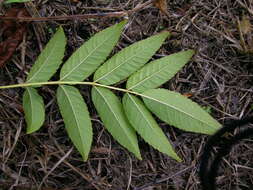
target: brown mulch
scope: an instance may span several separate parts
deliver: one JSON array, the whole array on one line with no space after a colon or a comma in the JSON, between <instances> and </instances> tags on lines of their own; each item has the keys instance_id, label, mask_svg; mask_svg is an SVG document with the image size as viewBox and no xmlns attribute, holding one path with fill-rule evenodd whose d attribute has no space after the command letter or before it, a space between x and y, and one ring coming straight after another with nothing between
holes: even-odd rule
<instances>
[{"instance_id":1,"label":"brown mulch","mask_svg":"<svg viewBox=\"0 0 253 190\"><path fill-rule=\"evenodd\" d=\"M41 87L40 92L45 101L47 115L45 125L37 132L30 135L25 135L25 124L22 106L22 89L16 89L0 90L0 189L14 189L73 190L79 189L116 190L196 190L201 189L198 176L199 156L208 136L184 132L166 125L160 121L160 125L183 160L181 164L153 149L139 137L139 143L143 159L141 162L112 139L109 133L105 130L92 104L88 87L80 87L88 105L92 118L94 133L92 149L89 160L84 163L64 131L64 125L58 109L55 97L55 87ZM251 0L169 0L167 8L167 13L161 12L157 7L150 5L129 15L129 22L115 51L165 29L169 30L172 34L171 38L164 44L155 57L166 55L185 49L196 49L197 52L192 61L185 66L175 77L162 87L182 93L191 94L191 99L203 106L211 110L211 115L222 123L231 119L238 119L251 113L253 109L253 56L251 51L253 34L253 4ZM21 43L12 57L5 67L0 69L0 85L20 83L24 81L31 66L58 26L62 25L68 39L66 58L93 34L123 19L121 18L89 18L91 19L35 22L30 23ZM25 7L29 13L35 17L64 16L79 14L94 14L108 12L119 12L133 9L139 4L147 1L133 0L96 0L92 1L70 0L59 1L55 0L47 1L39 0L19 5L10 5L14 7ZM253 182L253 140L248 138L234 148L229 156L224 159L217 180L220 189L251 189ZM251 30L244 33L239 31L238 24L245 15L251 25ZM0 14L4 15L10 6L0 6ZM0 28L0 41L4 40Z\"/></svg>"}]
</instances>

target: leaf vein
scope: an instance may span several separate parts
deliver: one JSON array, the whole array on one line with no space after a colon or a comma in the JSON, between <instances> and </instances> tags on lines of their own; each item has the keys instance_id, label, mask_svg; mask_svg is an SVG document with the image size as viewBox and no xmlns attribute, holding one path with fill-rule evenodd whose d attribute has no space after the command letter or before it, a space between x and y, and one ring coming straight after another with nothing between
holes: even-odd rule
<instances>
[{"instance_id":1,"label":"leaf vein","mask_svg":"<svg viewBox=\"0 0 253 190\"><path fill-rule=\"evenodd\" d=\"M98 92L102 98L103 98L110 109L116 119L119 124L119 126L122 128L120 129L124 129L123 130L127 135L126 129L125 131L124 126L123 128L119 119L113 110L108 101L99 90L98 88L94 87ZM131 139L130 142L133 146L134 147L135 147L134 144L133 145Z\"/></svg>"},{"instance_id":2,"label":"leaf vein","mask_svg":"<svg viewBox=\"0 0 253 190\"><path fill-rule=\"evenodd\" d=\"M187 115L193 119L194 119L202 123L206 124L211 127L213 126L211 126L207 123L201 120L199 120L199 119L194 117L186 112L184 112L184 111L177 108L169 104L167 104L156 99L149 96L145 95L142 94L142 97L155 101L159 103L167 106L170 107L175 110L179 112L184 113L186 115Z\"/></svg>"},{"instance_id":3,"label":"leaf vein","mask_svg":"<svg viewBox=\"0 0 253 190\"><path fill-rule=\"evenodd\" d=\"M68 101L71 107L72 111L73 115L74 113L75 122L77 126L79 133L78 134L82 142L81 144L83 145L85 142L84 143L81 135L81 131L79 125L78 119L77 119L75 110L72 104L71 99L68 94L66 90L63 86L60 86L63 90L66 95ZM84 150L86 148L82 146Z\"/></svg>"},{"instance_id":4,"label":"leaf vein","mask_svg":"<svg viewBox=\"0 0 253 190\"><path fill-rule=\"evenodd\" d=\"M51 56L52 52L53 54L56 47L58 45L56 42L49 54L46 59L42 64L40 68L39 68L37 72L35 72L35 73L27 82L31 81L32 79L36 77L45 66L46 65L48 60Z\"/></svg>"},{"instance_id":5,"label":"leaf vein","mask_svg":"<svg viewBox=\"0 0 253 190\"><path fill-rule=\"evenodd\" d=\"M127 62L129 62L127 61L137 56L137 52L139 52L137 49L136 54L133 55L118 65L110 71L108 72L104 75L94 81L95 82L97 82L105 78L110 74L112 73ZM116 56L118 55L117 53Z\"/></svg>"},{"instance_id":6,"label":"leaf vein","mask_svg":"<svg viewBox=\"0 0 253 190\"><path fill-rule=\"evenodd\" d=\"M61 81L68 77L70 74L74 72L74 70L75 70L87 60L94 52L98 49L109 39L110 39L113 34L112 34L107 38L99 45L92 50L83 60L70 71L64 76L60 79Z\"/></svg>"}]
</instances>

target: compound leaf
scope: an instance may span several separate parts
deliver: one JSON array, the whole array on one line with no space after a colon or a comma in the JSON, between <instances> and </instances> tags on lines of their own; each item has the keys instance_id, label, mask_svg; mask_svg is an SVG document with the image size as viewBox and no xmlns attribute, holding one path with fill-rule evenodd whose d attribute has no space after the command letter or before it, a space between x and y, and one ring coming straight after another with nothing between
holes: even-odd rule
<instances>
[{"instance_id":1,"label":"compound leaf","mask_svg":"<svg viewBox=\"0 0 253 190\"><path fill-rule=\"evenodd\" d=\"M114 84L126 78L146 63L154 54L160 47L165 39L169 36L169 32L163 32L161 33L135 43L125 48L119 52L101 66L96 72L94 76L94 81L102 84L109 85Z\"/></svg>"},{"instance_id":2,"label":"compound leaf","mask_svg":"<svg viewBox=\"0 0 253 190\"><path fill-rule=\"evenodd\" d=\"M35 89L31 87L27 87L23 95L23 106L25 115L25 119L27 124L27 135L36 131L43 125L45 117L45 110L43 100L41 96L39 95Z\"/></svg>"},{"instance_id":3,"label":"compound leaf","mask_svg":"<svg viewBox=\"0 0 253 190\"><path fill-rule=\"evenodd\" d=\"M165 122L178 128L187 131L206 134L212 134L218 130L222 126L214 119L196 103L176 92L170 91L163 89L151 89L143 93L143 99L145 104L148 108L150 110L159 118Z\"/></svg>"},{"instance_id":4,"label":"compound leaf","mask_svg":"<svg viewBox=\"0 0 253 190\"><path fill-rule=\"evenodd\" d=\"M101 63L105 60L112 50L118 41L123 28L127 22L125 21L120 22L120 23L110 27L102 31L97 33L92 37L78 49L76 50L63 66L60 75L60 81L82 81L93 73Z\"/></svg>"},{"instance_id":5,"label":"compound leaf","mask_svg":"<svg viewBox=\"0 0 253 190\"><path fill-rule=\"evenodd\" d=\"M164 153L178 161L182 161L181 160L174 151L172 146L169 142L167 138L151 114L145 106L142 101L141 101L136 97L127 93L126 93L123 98L123 106L128 119L130 123L145 141L158 150Z\"/></svg>"},{"instance_id":6,"label":"compound leaf","mask_svg":"<svg viewBox=\"0 0 253 190\"><path fill-rule=\"evenodd\" d=\"M62 59L64 55L65 48L66 42L66 38L62 27L61 26L47 44L46 46L39 56L35 63L32 67L27 77L27 78L26 82L30 83L37 82L44 82L49 80L55 73L59 67L62 62Z\"/></svg>"},{"instance_id":7,"label":"compound leaf","mask_svg":"<svg viewBox=\"0 0 253 190\"><path fill-rule=\"evenodd\" d=\"M112 134L113 138L135 155L138 159L141 159L140 151L139 150L137 138L134 130L127 119L124 113L122 105L120 101L115 94L109 90L104 88L98 87L93 87L92 90L92 100L104 124L108 131Z\"/></svg>"},{"instance_id":8,"label":"compound leaf","mask_svg":"<svg viewBox=\"0 0 253 190\"><path fill-rule=\"evenodd\" d=\"M143 92L146 90L156 88L160 86L164 83L170 79L187 63L194 53L193 49L188 51L184 51L166 56L157 60L151 62L146 65L130 77L127 82L127 89L132 90L138 92Z\"/></svg>"},{"instance_id":9,"label":"compound leaf","mask_svg":"<svg viewBox=\"0 0 253 190\"><path fill-rule=\"evenodd\" d=\"M92 140L92 127L88 109L79 91L75 87L64 85L60 85L57 90L57 100L60 110L62 116L66 127L67 132L70 138L82 156L85 161L88 159L88 155L90 151Z\"/></svg>"}]
</instances>

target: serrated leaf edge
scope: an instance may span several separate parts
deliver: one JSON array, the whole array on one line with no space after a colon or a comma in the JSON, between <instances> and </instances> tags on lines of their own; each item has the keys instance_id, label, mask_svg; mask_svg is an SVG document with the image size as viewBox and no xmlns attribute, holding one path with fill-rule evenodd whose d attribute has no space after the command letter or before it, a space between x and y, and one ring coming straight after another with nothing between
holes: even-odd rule
<instances>
[{"instance_id":1,"label":"serrated leaf edge","mask_svg":"<svg viewBox=\"0 0 253 190\"><path fill-rule=\"evenodd\" d=\"M33 103L33 101L31 97L32 97L31 94L30 90L28 89L30 88L26 88L26 90L29 96L30 104L30 108L31 112L30 110L32 120L31 121L30 125L33 123L33 113L32 109L33 105L32 107ZM28 128L32 127L30 126L28 124L27 133L28 134L32 133L32 131L28 131Z\"/></svg>"},{"instance_id":2,"label":"serrated leaf edge","mask_svg":"<svg viewBox=\"0 0 253 190\"><path fill-rule=\"evenodd\" d=\"M129 57L123 62L118 65L109 72L99 78L95 80L94 81L94 82L98 82L103 79L105 78L112 73L117 69L128 62L128 60L130 60L134 57L140 53L136 51L136 52L133 56ZM142 41L147 40L151 38L162 34L163 33L158 33L160 34L155 35L143 40L137 42L133 44L133 45L137 43L144 42ZM123 49L119 52L113 56L117 56L118 54L119 53L120 53L127 48L130 48L131 46L131 45ZM167 37L165 38L164 39L161 44L161 46L164 41L170 34L168 33Z\"/></svg>"},{"instance_id":3,"label":"serrated leaf edge","mask_svg":"<svg viewBox=\"0 0 253 190\"><path fill-rule=\"evenodd\" d=\"M109 38L107 38L98 46L92 51L81 61L80 62L77 66L76 66L64 76L60 78L60 81L62 81L75 71L76 69L86 61L86 59L88 59L91 54L92 54L99 48L108 40L115 34L113 32L112 34L107 37ZM90 38L95 37L96 34L98 34L97 32L95 35ZM116 27L119 25L113 25ZM79 50L78 48L77 51ZM119 22L118 24L120 24Z\"/></svg>"},{"instance_id":4,"label":"serrated leaf edge","mask_svg":"<svg viewBox=\"0 0 253 190\"><path fill-rule=\"evenodd\" d=\"M158 100L146 95L143 94L148 91L148 90L142 93L142 97L155 101L159 103L167 106L177 111L185 114L186 115L187 115L193 119L199 121L199 122L211 127L212 128L216 129L218 128L212 127L213 126L209 124L204 121L200 120L197 118L197 119L191 115L186 112L185 112L182 110L180 110L176 108L175 107L160 101L158 101ZM180 95L185 98L189 100L193 103L198 105L199 106L198 104L191 100L183 96L179 93L177 94ZM178 92L170 91L176 93ZM159 89L161 89L160 87Z\"/></svg>"},{"instance_id":5,"label":"serrated leaf edge","mask_svg":"<svg viewBox=\"0 0 253 190\"><path fill-rule=\"evenodd\" d=\"M53 54L55 49L57 45L55 44L53 47L52 51L50 51L50 52L43 64L41 66L33 76L26 81L28 83L38 75L39 72L40 74L40 71L44 68L46 64L45 64L47 61L51 56L51 54ZM63 32L63 30L60 26L60 31L58 32ZM64 39L66 39L65 36L64 34Z\"/></svg>"},{"instance_id":6,"label":"serrated leaf edge","mask_svg":"<svg viewBox=\"0 0 253 190\"><path fill-rule=\"evenodd\" d=\"M129 88L126 88L130 90L131 90L137 86L141 83L143 83L154 76L155 75L156 75L165 69L167 69L165 68L169 66L170 65L165 65L165 66L158 70L157 72L153 73L141 81L140 81L133 86ZM153 61L147 64L156 64L154 63L160 59L157 59ZM190 51L192 50L186 50L188 51L183 51L185 52ZM166 56L162 58L161 59L168 57ZM182 68L187 62L181 67ZM173 55L172 53L171 55L167 55L169 56ZM183 52L181 51L182 52L177 52L179 53ZM192 51L194 52L193 49ZM168 80L170 80L169 78Z\"/></svg>"},{"instance_id":7,"label":"serrated leaf edge","mask_svg":"<svg viewBox=\"0 0 253 190\"><path fill-rule=\"evenodd\" d=\"M117 120L119 124L121 123L117 116L117 114L115 114L115 113L108 102L106 98L105 99L102 93L101 93L97 87L94 87L103 98L105 101L105 102L110 109ZM130 146L135 147L134 143L133 145L131 139L130 142L132 145ZM125 130L125 129L121 127L121 126L120 124L121 130L122 128L124 132ZM139 152L139 150L136 151Z\"/></svg>"},{"instance_id":8,"label":"serrated leaf edge","mask_svg":"<svg viewBox=\"0 0 253 190\"><path fill-rule=\"evenodd\" d=\"M175 148L170 144L170 143L168 139L167 139L169 144L171 145L172 153L174 154L169 155L168 153L162 152L165 154L171 157L180 162L182 161L180 158L173 149ZM143 117L143 118L147 118L145 116L139 107L136 103L131 96L131 95L129 96L129 93L126 93L126 95L128 95L131 101L132 101L139 111ZM146 142L157 150L161 152L159 149L151 144L142 137L141 134L140 135ZM150 120L146 120L148 122L149 126L149 128L150 128L154 131L152 127L152 124L148 121ZM140 133L137 131L136 129L137 133ZM156 130L155 131L156 133Z\"/></svg>"},{"instance_id":9,"label":"serrated leaf edge","mask_svg":"<svg viewBox=\"0 0 253 190\"><path fill-rule=\"evenodd\" d=\"M78 134L81 140L82 140L82 144L84 143L83 140L82 136L80 135L81 133L80 134L80 129L79 125L77 121L75 110L73 107L72 102L71 104L70 97L69 98L68 94L64 88L64 86L60 85L59 84L60 89L61 87L64 92L65 95L66 93L67 100L68 100L73 111L73 113L75 117L75 123L77 124L79 133ZM81 152L85 154L85 158L87 159L88 157L89 156L84 153L86 152ZM83 144L82 147L83 151L85 148L84 146L83 148Z\"/></svg>"},{"instance_id":10,"label":"serrated leaf edge","mask_svg":"<svg viewBox=\"0 0 253 190\"><path fill-rule=\"evenodd\" d=\"M40 129L41 126L43 125L45 117L45 114L43 114L43 120L39 127L37 128L39 129L32 130L28 130L28 128L31 128L31 124L34 122L33 119L33 110L32 112L33 105L32 107L33 103L32 95L30 89L31 88L26 88L25 90L28 94L30 102L30 108L31 112L30 110L32 120L31 121L30 126L28 125L26 132L28 134L30 134ZM27 117L25 113L25 118ZM37 93L36 89L34 89L36 92ZM42 100L43 102L43 99Z\"/></svg>"},{"instance_id":11,"label":"serrated leaf edge","mask_svg":"<svg viewBox=\"0 0 253 190\"><path fill-rule=\"evenodd\" d=\"M94 81L94 82L98 82L103 79L105 78L117 69L123 65L127 62L128 62L129 59L131 59L136 56L139 52L137 52L137 53L127 59L116 67L114 68L109 72L99 78ZM115 55L117 55L116 53Z\"/></svg>"}]
</instances>

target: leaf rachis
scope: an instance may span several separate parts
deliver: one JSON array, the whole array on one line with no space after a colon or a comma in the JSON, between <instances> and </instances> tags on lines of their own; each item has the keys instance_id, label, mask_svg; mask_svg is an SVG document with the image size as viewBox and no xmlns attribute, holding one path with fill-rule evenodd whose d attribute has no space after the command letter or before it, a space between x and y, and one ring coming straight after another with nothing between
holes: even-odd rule
<instances>
[{"instance_id":1,"label":"leaf rachis","mask_svg":"<svg viewBox=\"0 0 253 190\"><path fill-rule=\"evenodd\" d=\"M87 160L90 152L93 137L91 120L87 106L80 92L74 85L87 85L92 86L91 95L93 103L98 113L106 128L116 141L130 151L139 159L141 158L136 132L147 142L159 151L181 162L181 160L160 128L152 114L156 115L159 119L170 125L183 130L197 133L212 134L222 126L198 105L187 98L178 93L163 89L156 89L170 79L190 60L194 53L193 49L173 54L151 62L147 63L161 46L166 38L170 35L169 32L163 32L135 43L123 49L105 61L118 41L126 21L117 24L97 33L72 54L63 65L60 72L60 81L48 81L56 72L62 62L64 54L66 39L63 29L61 27L47 44L31 69L25 83L1 86L0 89L18 88L21 87L26 89L23 98L23 103L25 114L25 118L27 125L27 133L31 133L40 129L44 122L45 110L43 100L35 88L45 85L59 85L56 95L58 105L69 137L83 158L83 160ZM126 88L119 88L116 84L123 80L127 80L126 84ZM125 94L122 99L115 95L113 91L119 91ZM94 73L94 81L82 81Z\"/></svg>"}]
</instances>

